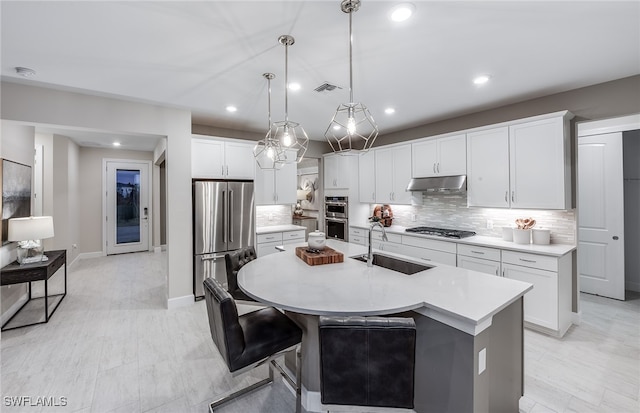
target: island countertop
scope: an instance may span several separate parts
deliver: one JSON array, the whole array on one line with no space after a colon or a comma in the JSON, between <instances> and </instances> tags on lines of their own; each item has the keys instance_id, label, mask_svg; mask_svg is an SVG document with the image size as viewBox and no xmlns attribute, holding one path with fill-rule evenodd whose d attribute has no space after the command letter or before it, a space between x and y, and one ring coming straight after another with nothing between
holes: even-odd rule
<instances>
[{"instance_id":1,"label":"island countertop","mask_svg":"<svg viewBox=\"0 0 640 413\"><path fill-rule=\"evenodd\" d=\"M327 245L344 254L344 262L340 263L310 266L295 255L295 247L307 244L286 245L286 251L261 257L243 266L238 275L238 282L242 290L255 299L282 309L303 314L322 315L383 315L412 310L472 335L476 335L491 325L492 317L533 288L531 284L446 265L436 265L432 268L412 275L407 275L377 266L371 267L350 257L368 252L363 246L327 239ZM412 258L386 252L379 252L384 255L396 256L408 261L424 264Z\"/></svg>"}]
</instances>

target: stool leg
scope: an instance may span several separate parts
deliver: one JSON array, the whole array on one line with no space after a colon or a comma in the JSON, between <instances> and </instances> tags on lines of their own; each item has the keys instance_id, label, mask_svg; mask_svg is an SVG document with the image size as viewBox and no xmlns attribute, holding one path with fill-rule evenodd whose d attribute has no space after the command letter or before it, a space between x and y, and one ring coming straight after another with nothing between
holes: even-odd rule
<instances>
[{"instance_id":1,"label":"stool leg","mask_svg":"<svg viewBox=\"0 0 640 413\"><path fill-rule=\"evenodd\" d=\"M296 413L301 413L301 372L302 368L301 349L301 345L299 345L296 350Z\"/></svg>"}]
</instances>

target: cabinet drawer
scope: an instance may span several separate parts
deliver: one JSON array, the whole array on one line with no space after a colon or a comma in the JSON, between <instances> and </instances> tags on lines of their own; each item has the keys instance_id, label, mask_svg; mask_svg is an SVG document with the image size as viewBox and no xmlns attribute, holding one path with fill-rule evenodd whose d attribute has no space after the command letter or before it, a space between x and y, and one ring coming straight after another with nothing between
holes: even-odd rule
<instances>
[{"instance_id":1,"label":"cabinet drawer","mask_svg":"<svg viewBox=\"0 0 640 413\"><path fill-rule=\"evenodd\" d=\"M480 272L497 276L501 276L500 267L501 269L501 264L499 261L495 261L489 260L473 257L458 255L457 260L457 265L458 267Z\"/></svg>"},{"instance_id":2,"label":"cabinet drawer","mask_svg":"<svg viewBox=\"0 0 640 413\"><path fill-rule=\"evenodd\" d=\"M366 237L368 232L366 229L355 227L351 227L350 226L349 231L350 236L353 236Z\"/></svg>"},{"instance_id":3,"label":"cabinet drawer","mask_svg":"<svg viewBox=\"0 0 640 413\"><path fill-rule=\"evenodd\" d=\"M278 232L276 233L261 234L257 235L257 243L259 244L263 243L276 242L282 242L282 232Z\"/></svg>"},{"instance_id":4,"label":"cabinet drawer","mask_svg":"<svg viewBox=\"0 0 640 413\"><path fill-rule=\"evenodd\" d=\"M469 257L473 257L490 260L496 261L500 261L500 250L492 248L471 245L461 244L457 244L457 254Z\"/></svg>"},{"instance_id":5,"label":"cabinet drawer","mask_svg":"<svg viewBox=\"0 0 640 413\"><path fill-rule=\"evenodd\" d=\"M457 260L456 254L446 252L423 248L416 247L412 246L404 245L402 247L402 253L408 256L414 257L424 261L443 264L447 265L456 266Z\"/></svg>"},{"instance_id":6,"label":"cabinet drawer","mask_svg":"<svg viewBox=\"0 0 640 413\"><path fill-rule=\"evenodd\" d=\"M421 248L425 248L433 250L456 254L456 243L452 242L448 242L435 240L431 239L421 238L404 235L402 237L402 242L404 245L408 245Z\"/></svg>"},{"instance_id":7,"label":"cabinet drawer","mask_svg":"<svg viewBox=\"0 0 640 413\"><path fill-rule=\"evenodd\" d=\"M517 265L557 272L558 270L558 259L554 257L509 251L502 251L502 262Z\"/></svg>"},{"instance_id":8,"label":"cabinet drawer","mask_svg":"<svg viewBox=\"0 0 640 413\"><path fill-rule=\"evenodd\" d=\"M258 257L262 257L270 254L279 252L276 248L277 246L281 246L282 242L280 241L276 241L278 242L272 242L260 243L256 245L256 253Z\"/></svg>"},{"instance_id":9,"label":"cabinet drawer","mask_svg":"<svg viewBox=\"0 0 640 413\"><path fill-rule=\"evenodd\" d=\"M296 240L300 240L304 241L305 237L305 230L300 230L291 231L283 232L282 235L282 240L285 241Z\"/></svg>"},{"instance_id":10,"label":"cabinet drawer","mask_svg":"<svg viewBox=\"0 0 640 413\"><path fill-rule=\"evenodd\" d=\"M365 246L368 245L368 239L362 236L361 236L350 234L349 237L349 242Z\"/></svg>"},{"instance_id":11,"label":"cabinet drawer","mask_svg":"<svg viewBox=\"0 0 640 413\"><path fill-rule=\"evenodd\" d=\"M401 244L402 242L402 236L397 234L393 234L387 233L388 242L393 243ZM374 230L373 234L372 235L372 239L380 241L382 240L382 233L378 230Z\"/></svg>"}]
</instances>

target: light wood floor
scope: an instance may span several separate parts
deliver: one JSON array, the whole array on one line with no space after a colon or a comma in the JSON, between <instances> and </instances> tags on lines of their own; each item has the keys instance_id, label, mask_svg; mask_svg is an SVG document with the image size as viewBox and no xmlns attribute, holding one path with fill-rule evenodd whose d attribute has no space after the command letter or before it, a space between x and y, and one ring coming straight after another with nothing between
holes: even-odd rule
<instances>
[{"instance_id":1,"label":"light wood floor","mask_svg":"<svg viewBox=\"0 0 640 413\"><path fill-rule=\"evenodd\" d=\"M213 396L267 373L264 369L251 377L231 378L211 340L204 302L172 311L165 310L165 291L164 254L138 253L80 261L69 270L68 294L48 324L3 332L1 336L1 392L0 411L5 412L205 412ZM600 412L635 413L639 412L640 384L640 297L621 302L582 294L583 324L572 327L562 341L530 331L525 331L525 394L520 403L520 412ZM272 386L256 392L220 409L220 413L285 413L294 411L294 397L279 381ZM64 396L67 407L9 406L6 397L29 396L31 404L37 404L39 397L52 397L58 404Z\"/></svg>"}]
</instances>

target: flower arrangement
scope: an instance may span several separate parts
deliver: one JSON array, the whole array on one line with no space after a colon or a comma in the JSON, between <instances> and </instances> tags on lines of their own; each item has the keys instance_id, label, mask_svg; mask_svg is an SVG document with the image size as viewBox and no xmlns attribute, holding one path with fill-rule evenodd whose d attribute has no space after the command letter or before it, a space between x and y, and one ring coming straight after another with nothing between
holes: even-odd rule
<instances>
[{"instance_id":1,"label":"flower arrangement","mask_svg":"<svg viewBox=\"0 0 640 413\"><path fill-rule=\"evenodd\" d=\"M370 222L381 222L384 227L388 227L392 225L393 217L393 213L389 205L386 204L381 206L377 204L374 208L373 215L369 219Z\"/></svg>"}]
</instances>

